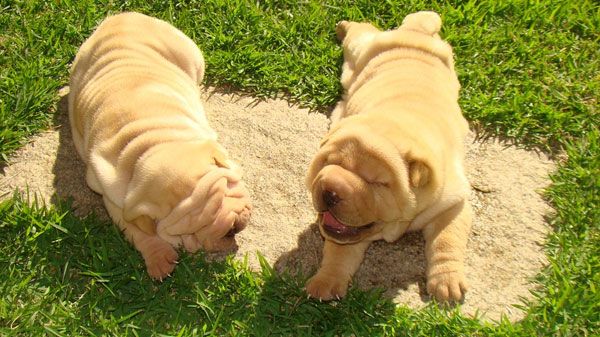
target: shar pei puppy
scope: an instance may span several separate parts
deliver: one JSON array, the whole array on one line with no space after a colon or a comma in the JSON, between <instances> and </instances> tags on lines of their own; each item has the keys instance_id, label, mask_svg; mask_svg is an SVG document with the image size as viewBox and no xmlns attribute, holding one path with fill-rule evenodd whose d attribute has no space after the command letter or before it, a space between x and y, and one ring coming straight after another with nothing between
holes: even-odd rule
<instances>
[{"instance_id":1,"label":"shar pei puppy","mask_svg":"<svg viewBox=\"0 0 600 337\"><path fill-rule=\"evenodd\" d=\"M354 274L359 267L370 242L377 240L394 241L407 231L421 230L426 241L427 291L439 301L461 300L466 290L463 261L471 222L471 209L468 199L470 186L465 176L463 165L464 141L468 131L468 125L457 102L460 86L453 67L452 48L438 36L442 21L435 12L417 12L407 16L400 27L394 30L382 32L370 24L342 21L336 27L337 36L343 43L344 60L341 79L345 94L332 113L332 124L308 170L306 184L311 193L313 204L319 214L317 221L325 242L322 262L317 274L307 281L306 290L310 296L325 300L343 297Z\"/></svg>"},{"instance_id":2,"label":"shar pei puppy","mask_svg":"<svg viewBox=\"0 0 600 337\"><path fill-rule=\"evenodd\" d=\"M194 42L180 31L164 21L137 13L123 13L106 18L79 49L71 69L68 104L71 129L75 147L86 165L86 182L91 189L102 195L105 206L112 219L144 258L148 273L152 278L161 280L172 273L178 257L176 248L181 247L189 252L227 250L235 247L234 235L248 225L251 209L249 194L242 181L240 170L217 140L217 134L209 125L200 100L198 84L202 81L205 68L203 55Z\"/></svg>"}]
</instances>

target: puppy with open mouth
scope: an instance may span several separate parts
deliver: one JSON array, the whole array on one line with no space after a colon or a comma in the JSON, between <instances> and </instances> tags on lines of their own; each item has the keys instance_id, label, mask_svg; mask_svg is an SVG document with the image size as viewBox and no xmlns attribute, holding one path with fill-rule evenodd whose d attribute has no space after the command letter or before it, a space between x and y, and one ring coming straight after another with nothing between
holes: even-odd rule
<instances>
[{"instance_id":1,"label":"puppy with open mouth","mask_svg":"<svg viewBox=\"0 0 600 337\"><path fill-rule=\"evenodd\" d=\"M425 251L427 262L427 291L439 301L458 301L463 299L466 289L463 260L471 222L471 208L468 202L469 185L463 169L464 141L468 132L468 125L457 102L460 85L454 70L452 48L437 35L442 25L439 15L433 12L417 12L407 16L399 28L384 32L367 23L341 21L335 29L344 49L344 61L341 78L344 94L331 116L332 124L308 170L306 184L311 193L314 207L319 213L317 221L325 242L321 265L317 273L307 281L306 290L311 297L327 300L343 297L354 274L359 267L370 243L376 240L396 241L404 232L422 230L426 243Z\"/></svg>"},{"instance_id":2,"label":"puppy with open mouth","mask_svg":"<svg viewBox=\"0 0 600 337\"><path fill-rule=\"evenodd\" d=\"M71 69L69 102L69 117L74 144L80 156L86 164L86 180L89 187L101 195L110 216L144 258L148 273L152 278L162 280L173 271L178 255L176 248L181 247L192 253L200 249L211 251L229 250L235 247L235 234L245 228L249 220L251 209L249 194L241 179L241 171L217 140L217 134L208 124L200 98L199 85L203 79L205 67L203 55L193 41L167 22L131 11L106 18L79 49Z\"/></svg>"}]
</instances>

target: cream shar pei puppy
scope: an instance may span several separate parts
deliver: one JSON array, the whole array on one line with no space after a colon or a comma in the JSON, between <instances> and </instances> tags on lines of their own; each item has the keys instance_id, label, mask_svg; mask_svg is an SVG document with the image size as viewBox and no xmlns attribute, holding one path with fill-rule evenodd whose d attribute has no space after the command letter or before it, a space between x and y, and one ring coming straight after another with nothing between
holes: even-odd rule
<instances>
[{"instance_id":1,"label":"cream shar pei puppy","mask_svg":"<svg viewBox=\"0 0 600 337\"><path fill-rule=\"evenodd\" d=\"M394 241L407 231L421 230L426 241L427 289L432 296L441 301L461 300L466 290L463 262L471 221L471 208L468 202L469 185L463 170L464 141L469 128L457 102L460 84L453 68L452 48L440 38L441 19L435 12L419 12L408 15L397 30L382 32L370 24L342 21L337 26L337 36L343 42L344 60L341 80L345 93L332 115L332 125L308 171L306 183L311 192L314 206L319 213L318 221L325 243L320 270L307 282L306 289L310 296L326 300L344 296L351 278L358 268L370 243L376 240Z\"/></svg>"},{"instance_id":2,"label":"cream shar pei puppy","mask_svg":"<svg viewBox=\"0 0 600 337\"><path fill-rule=\"evenodd\" d=\"M69 115L73 138L77 151L87 166L86 181L90 188L103 196L104 203L111 217L144 258L149 275L155 279L163 279L173 271L178 255L176 248L183 247L190 253L202 249L209 251L232 249L235 245L234 234L244 228L249 220L251 206L248 193L242 182L239 169L228 157L226 150L217 142L217 135L208 123L200 100L198 84L202 81L204 73L204 58L195 43L180 31L166 22L137 13L124 13L107 18L81 47L77 54L71 70L69 102Z\"/></svg>"}]
</instances>

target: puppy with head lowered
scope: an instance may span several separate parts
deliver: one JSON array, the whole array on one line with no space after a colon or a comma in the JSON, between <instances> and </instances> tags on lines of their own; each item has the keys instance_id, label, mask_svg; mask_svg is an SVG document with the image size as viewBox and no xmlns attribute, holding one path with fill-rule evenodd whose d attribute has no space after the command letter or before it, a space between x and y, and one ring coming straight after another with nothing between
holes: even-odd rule
<instances>
[{"instance_id":1,"label":"puppy with head lowered","mask_svg":"<svg viewBox=\"0 0 600 337\"><path fill-rule=\"evenodd\" d=\"M173 271L178 255L176 248L181 247L192 253L200 249L210 251L232 249L235 245L234 234L242 230L248 223L251 210L249 194L242 181L240 170L217 140L217 135L209 125L200 100L198 84L202 81L204 73L204 58L195 43L180 31L166 22L137 13L124 13L106 18L80 48L71 69L69 102L69 118L75 147L86 165L86 181L90 188L103 196L104 203L113 221L119 225L126 237L143 256L149 275L155 279L163 279Z\"/></svg>"},{"instance_id":2,"label":"puppy with head lowered","mask_svg":"<svg viewBox=\"0 0 600 337\"><path fill-rule=\"evenodd\" d=\"M337 36L343 42L344 58L341 80L345 93L332 114L332 124L309 168L306 183L311 193L314 206L319 213L318 224L325 241L322 263L317 273L307 282L306 289L310 296L325 300L343 297L371 242L377 240L394 241L407 231L421 230L426 241L427 277L427 291L439 301L457 301L462 299L466 290L463 262L471 221L471 208L468 202L469 185L463 170L464 142L469 128L457 102L460 84L454 71L452 48L438 36L442 21L435 12L417 12L407 16L400 27L394 30L382 32L370 24L342 21L336 26Z\"/></svg>"}]
</instances>

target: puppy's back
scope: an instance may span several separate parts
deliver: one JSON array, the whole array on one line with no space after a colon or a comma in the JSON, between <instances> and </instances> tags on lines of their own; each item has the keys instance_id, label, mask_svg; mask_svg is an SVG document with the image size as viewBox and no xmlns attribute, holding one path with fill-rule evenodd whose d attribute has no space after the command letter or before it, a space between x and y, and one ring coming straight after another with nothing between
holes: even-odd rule
<instances>
[{"instance_id":1,"label":"puppy's back","mask_svg":"<svg viewBox=\"0 0 600 337\"><path fill-rule=\"evenodd\" d=\"M71 69L69 103L69 115L75 143L77 150L86 162L91 141L102 135L90 135L92 129L101 130L109 134L116 132L133 119L150 116L153 112L146 108L154 105L147 92L156 92L156 96L171 95L169 100L194 106L186 110L198 112L187 116L200 125L207 126L199 100L195 99L198 95L197 84L202 81L204 72L204 60L202 54L193 41L180 31L166 22L138 13L129 12L116 15L105 19L79 49ZM164 97L156 101L165 101ZM118 118L111 115L120 114Z\"/></svg>"}]
</instances>

